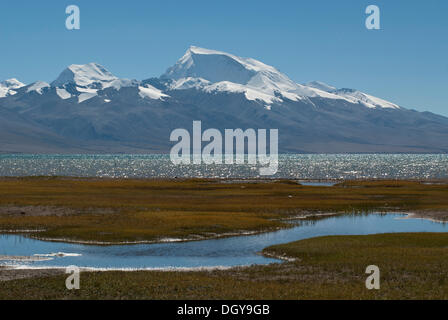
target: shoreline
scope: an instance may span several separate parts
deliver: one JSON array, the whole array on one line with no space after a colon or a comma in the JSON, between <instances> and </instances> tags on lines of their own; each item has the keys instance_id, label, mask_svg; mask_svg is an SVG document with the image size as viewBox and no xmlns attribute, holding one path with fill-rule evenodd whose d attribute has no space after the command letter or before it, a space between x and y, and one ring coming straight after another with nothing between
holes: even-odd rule
<instances>
[{"instance_id":1,"label":"shoreline","mask_svg":"<svg viewBox=\"0 0 448 320\"><path fill-rule=\"evenodd\" d=\"M238 270L254 267L260 265L239 265L237 266L210 266L188 267L156 267L134 268L112 268L80 267L80 271L85 272L111 272L115 271L122 272L137 272L141 271L152 272L194 272ZM43 275L54 275L66 272L66 267L52 266L40 266L20 265L16 266L12 265L0 265L0 282L3 281L25 278L41 277ZM278 263L293 262L298 261L294 257L283 254L279 254L267 251L268 247L261 249L263 250L258 253L268 258L279 260L279 262L274 262L267 264L270 265ZM32 261L49 260L40 256L12 256L0 255L0 261L5 260ZM437 221L428 217L420 217L415 213L391 212L385 214L399 214L404 216L397 219L419 219L432 221L436 223L444 223L444 221ZM299 220L316 217L326 217L330 216L341 215L341 213L330 213L328 214L312 214L296 219ZM320 237L320 236L303 239L307 240ZM131 243L122 243L116 245L127 245ZM266 232L257 232L251 234L258 234ZM17 278L12 273L17 272ZM380 235L380 233L370 234L373 235ZM236 237L243 234L233 235ZM202 241L200 239L191 241ZM372 214L381 214L379 213L369 213ZM400 234L400 231L395 234Z\"/></svg>"},{"instance_id":2,"label":"shoreline","mask_svg":"<svg viewBox=\"0 0 448 320\"><path fill-rule=\"evenodd\" d=\"M198 235L191 235L190 237L182 238L163 238L156 240L126 241L113 241L78 240L63 238L54 238L40 237L36 235L26 235L27 233L44 232L44 229L38 230L0 230L0 235L9 235L7 234L22 235L30 239L48 242L58 242L62 243L86 245L103 246L150 244L175 243L212 240L216 239L254 235L270 233L289 228L287 224L285 227L267 230L232 232L219 234L213 234L208 236ZM416 212L390 211L385 214L401 214L405 216L401 219L419 219L431 221L437 223L448 223L448 212L442 212L438 211L430 212L425 212L430 216L426 216L422 213ZM322 218L343 215L347 213L337 212L335 213L308 213L303 215L294 216L278 220L287 222L296 220L298 221L316 218ZM436 213L444 216L444 217L437 219L430 213ZM381 212L372 212L371 214L378 214Z\"/></svg>"},{"instance_id":3,"label":"shoreline","mask_svg":"<svg viewBox=\"0 0 448 320\"><path fill-rule=\"evenodd\" d=\"M204 241L225 238L248 236L254 235L265 234L282 230L294 227L294 225L289 223L281 227L264 230L253 230L223 233L221 234L216 233L205 236L203 235L191 235L190 237L182 238L163 238L156 240L124 241L115 241L81 240L77 240L65 238L55 238L41 237L37 235L27 235L27 233L34 233L45 232L45 229L31 230L33 229L15 230L0 230L0 235L21 235L27 238L40 241L51 242L57 242L71 244L102 246L113 246L147 244L179 243L184 242ZM277 219L280 221L285 222L298 221L316 218L322 218L342 215L346 214L342 212L316 213L303 212L305 213L302 215L297 215L290 217ZM397 212L400 214L407 214L405 213Z\"/></svg>"},{"instance_id":4,"label":"shoreline","mask_svg":"<svg viewBox=\"0 0 448 320\"><path fill-rule=\"evenodd\" d=\"M122 241L109 241L87 240L77 240L65 238L57 238L41 237L37 235L28 235L31 233L45 232L45 229L32 229L0 230L0 235L20 235L26 238L40 241L73 244L100 246L117 246L128 245L151 244L175 243L214 240L217 239L265 234L278 231L284 229L292 228L294 224L286 224L285 226L264 230L260 230L232 232L224 233L220 234L216 233L205 236L203 235L193 235L183 238L163 238L156 240ZM404 216L400 219L416 219L427 220L436 223L448 224L448 211L435 211L415 212L409 212L397 210L387 212L374 211L366 214L399 214ZM304 215L299 215L278 219L280 221L285 222L309 220L343 215L348 213L343 212L315 213L304 213ZM0 255L0 260L5 256Z\"/></svg>"},{"instance_id":5,"label":"shoreline","mask_svg":"<svg viewBox=\"0 0 448 320\"><path fill-rule=\"evenodd\" d=\"M408 215L404 218L406 219L415 219L428 220L437 223L441 223L443 224L448 223L448 212L433 211L431 212L427 212L429 216L425 216L423 213L419 212L415 212L405 213ZM443 216L437 218L435 217L440 216L438 215Z\"/></svg>"},{"instance_id":6,"label":"shoreline","mask_svg":"<svg viewBox=\"0 0 448 320\"><path fill-rule=\"evenodd\" d=\"M214 270L140 271L114 271L110 270L102 272L85 270L81 275L81 290L67 290L65 284L69 275L60 269L49 269L6 270L0 267L0 283L4 290L0 290L0 299L59 299L156 300L208 300L212 299L237 300L283 300L326 299L335 300L346 299L350 300L369 299L448 299L446 276L441 270L448 270L448 261L445 256L448 243L448 233L424 233L388 233L368 235L352 235L324 236L290 242L267 247L265 252L278 256L295 258L295 260L282 263ZM375 262L387 276L381 278L381 290L377 291L366 290L364 284L366 280L366 264Z\"/></svg>"},{"instance_id":7,"label":"shoreline","mask_svg":"<svg viewBox=\"0 0 448 320\"><path fill-rule=\"evenodd\" d=\"M272 232L278 231L282 228L278 228L273 230L259 231L246 231L230 233L216 234L209 236L192 235L191 238L164 238L157 240L126 241L109 242L101 241L90 241L76 240L60 238L47 238L35 236L29 236L29 238L41 241L56 242L70 243L74 244L93 245L104 246L125 245L148 244L176 243L183 242L203 241L223 238L243 236L253 235Z\"/></svg>"}]
</instances>

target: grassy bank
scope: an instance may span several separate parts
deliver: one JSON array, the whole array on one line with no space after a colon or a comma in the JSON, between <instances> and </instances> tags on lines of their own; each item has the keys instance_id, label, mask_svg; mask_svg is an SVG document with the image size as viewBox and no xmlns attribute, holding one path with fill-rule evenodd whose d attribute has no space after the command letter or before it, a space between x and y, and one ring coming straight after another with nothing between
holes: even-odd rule
<instances>
[{"instance_id":1,"label":"grassy bank","mask_svg":"<svg viewBox=\"0 0 448 320\"><path fill-rule=\"evenodd\" d=\"M264 266L255 266L247 268L238 268L222 271L198 272L98 272L81 274L81 289L77 291L69 291L65 289L65 275L8 281L1 283L0 299L448 299L448 234L413 233L358 236L336 236L315 238L272 247L265 249L265 253L294 257L296 261ZM370 264L378 265L381 272L381 290L366 290L365 285L366 276L365 269Z\"/></svg>"},{"instance_id":2,"label":"grassy bank","mask_svg":"<svg viewBox=\"0 0 448 320\"><path fill-rule=\"evenodd\" d=\"M78 179L72 178L39 178L0 178L0 230L42 230L46 231L30 233L34 236L85 241L117 242L122 241L156 241L162 238L186 238L190 239L248 231L267 231L286 226L280 219L294 216L322 212L385 211L412 210L424 217L430 217L437 212L436 220L448 220L448 184L427 185L416 181L358 181L342 183L333 187L318 187L302 186L293 181L274 181L257 183L191 179L187 180Z\"/></svg>"}]
</instances>

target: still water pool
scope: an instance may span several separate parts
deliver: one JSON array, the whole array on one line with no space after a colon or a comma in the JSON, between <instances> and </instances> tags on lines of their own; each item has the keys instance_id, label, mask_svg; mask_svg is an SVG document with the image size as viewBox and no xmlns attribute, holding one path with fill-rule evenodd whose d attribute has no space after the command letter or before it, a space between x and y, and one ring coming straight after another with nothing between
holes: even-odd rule
<instances>
[{"instance_id":1,"label":"still water pool","mask_svg":"<svg viewBox=\"0 0 448 320\"><path fill-rule=\"evenodd\" d=\"M279 260L264 257L258 253L267 246L320 236L331 235L360 235L380 233L405 232L448 232L448 224L444 224L420 219L407 219L405 215L397 214L371 214L362 216L333 216L311 221L303 221L298 225L292 228L268 233L211 240L154 244L121 245L107 246L85 245L59 242L49 242L31 239L21 235L0 235L0 255L15 256L26 256L39 257L46 260L36 261L2 260L0 264L21 267L63 267L71 265L90 268L131 269L153 269L215 267L221 266L226 267L279 262ZM54 255L58 253L64 253L69 255L62 256Z\"/></svg>"}]
</instances>

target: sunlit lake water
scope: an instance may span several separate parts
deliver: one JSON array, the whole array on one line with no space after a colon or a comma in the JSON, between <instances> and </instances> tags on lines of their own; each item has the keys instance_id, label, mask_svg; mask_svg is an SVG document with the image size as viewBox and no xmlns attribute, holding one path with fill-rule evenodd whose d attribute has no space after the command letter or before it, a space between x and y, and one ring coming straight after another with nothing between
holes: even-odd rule
<instances>
[{"instance_id":1,"label":"sunlit lake water","mask_svg":"<svg viewBox=\"0 0 448 320\"><path fill-rule=\"evenodd\" d=\"M398 232L448 232L448 225L421 219L403 219L404 215L394 214L383 215L375 214L364 216L335 216L313 221L304 221L301 225L288 229L263 234L190 242L151 244L99 246L40 241L31 239L18 235L0 235L0 255L25 256L39 255L42 257L60 252L75 254L75 256L57 257L50 257L50 260L29 262L17 261L0 261L1 264L32 267L60 267L75 265L80 267L126 269L179 268L213 267L222 266L226 267L259 264L267 264L280 261L264 257L258 253L267 246L320 236L331 235L357 235Z\"/></svg>"},{"instance_id":2,"label":"sunlit lake water","mask_svg":"<svg viewBox=\"0 0 448 320\"><path fill-rule=\"evenodd\" d=\"M170 160L169 155L0 155L0 176L56 176L101 177L121 178L126 177L143 178L158 177L162 178L185 177L228 178L260 178L258 165L226 165L222 164L208 165L173 165ZM448 155L442 154L428 155L406 154L329 154L301 155L285 154L279 156L277 174L268 178L311 179L347 179L370 178L427 179L448 178Z\"/></svg>"}]
</instances>

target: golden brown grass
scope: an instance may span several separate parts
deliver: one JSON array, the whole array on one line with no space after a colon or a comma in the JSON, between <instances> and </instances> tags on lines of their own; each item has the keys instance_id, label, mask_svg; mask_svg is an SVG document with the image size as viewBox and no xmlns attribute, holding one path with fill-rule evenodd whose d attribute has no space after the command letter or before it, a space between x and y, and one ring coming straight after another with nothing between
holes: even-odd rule
<instances>
[{"instance_id":1,"label":"golden brown grass","mask_svg":"<svg viewBox=\"0 0 448 320\"><path fill-rule=\"evenodd\" d=\"M333 187L304 187L292 181L278 181L254 183L225 183L221 181L195 179L175 180L90 179L37 177L33 178L0 178L0 230L33 229L45 229L46 231L33 235L52 238L65 238L74 240L121 241L155 240L166 237L187 238L197 236L209 237L214 235L245 231L265 231L287 226L279 219L311 212L350 212L412 210L425 211L448 211L448 185L425 185L415 181L360 181L346 182ZM61 216L38 216L29 214L17 215L1 214L1 206L40 206L73 208L81 213Z\"/></svg>"}]
</instances>

